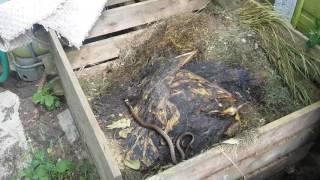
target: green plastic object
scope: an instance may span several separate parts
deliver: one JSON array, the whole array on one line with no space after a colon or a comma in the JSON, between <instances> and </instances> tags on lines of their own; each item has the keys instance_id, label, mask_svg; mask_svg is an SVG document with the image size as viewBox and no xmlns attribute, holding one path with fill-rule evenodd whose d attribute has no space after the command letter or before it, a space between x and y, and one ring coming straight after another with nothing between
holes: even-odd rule
<instances>
[{"instance_id":1,"label":"green plastic object","mask_svg":"<svg viewBox=\"0 0 320 180\"><path fill-rule=\"evenodd\" d=\"M32 58L32 53L27 46L23 46L25 47L20 47L13 50L12 52L14 56L24 58ZM40 44L36 42L32 42L31 45L32 45L32 49L33 49L37 57L38 56L39 56L49 53L49 50L42 47L41 46Z\"/></svg>"},{"instance_id":2,"label":"green plastic object","mask_svg":"<svg viewBox=\"0 0 320 180\"><path fill-rule=\"evenodd\" d=\"M6 53L0 51L0 64L2 67L2 73L0 75L0 83L5 82L7 80L9 73L10 70L9 65L8 57Z\"/></svg>"}]
</instances>

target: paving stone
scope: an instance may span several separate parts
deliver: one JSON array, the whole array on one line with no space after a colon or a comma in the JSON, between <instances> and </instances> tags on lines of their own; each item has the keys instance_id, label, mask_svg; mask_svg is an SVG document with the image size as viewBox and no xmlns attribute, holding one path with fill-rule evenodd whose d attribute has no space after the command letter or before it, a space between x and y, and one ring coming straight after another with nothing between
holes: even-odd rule
<instances>
[{"instance_id":1,"label":"paving stone","mask_svg":"<svg viewBox=\"0 0 320 180\"><path fill-rule=\"evenodd\" d=\"M1 101L0 102L0 179L10 179L11 175L17 171L24 166L27 160L27 143L23 127L20 119L19 112L20 101L19 97L15 94L9 91L4 91L0 93L0 97Z\"/></svg>"}]
</instances>

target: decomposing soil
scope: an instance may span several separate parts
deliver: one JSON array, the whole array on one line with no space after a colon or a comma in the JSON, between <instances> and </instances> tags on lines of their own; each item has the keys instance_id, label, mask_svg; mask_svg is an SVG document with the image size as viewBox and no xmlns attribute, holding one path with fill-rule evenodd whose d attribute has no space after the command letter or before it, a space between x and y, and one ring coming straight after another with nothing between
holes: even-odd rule
<instances>
[{"instance_id":1,"label":"decomposing soil","mask_svg":"<svg viewBox=\"0 0 320 180\"><path fill-rule=\"evenodd\" d=\"M211 6L199 13L180 15L150 26L144 34L136 37L121 54L120 59L123 65L116 69L107 69L103 76L86 77L81 79L82 86L91 102L95 114L108 139L113 155L123 171L125 178L134 179L141 175L140 171L148 175L160 170L166 165L172 163L168 146L159 134L138 124L124 103L124 99L128 99L136 114L145 122L156 125L169 135L175 145L179 136L187 131L194 135L194 141L189 147L185 147L186 159L209 149L213 145L244 130L261 126L298 109L305 105L294 99L280 77L269 62L264 52L260 47L257 35L250 29L240 26L236 17L213 6ZM133 171L127 168L123 162L127 160L140 162L139 170ZM187 144L191 140L187 138L182 141L182 146ZM192 58L188 60L188 54L196 52ZM181 158L176 149L176 154L180 162Z\"/></svg>"}]
</instances>

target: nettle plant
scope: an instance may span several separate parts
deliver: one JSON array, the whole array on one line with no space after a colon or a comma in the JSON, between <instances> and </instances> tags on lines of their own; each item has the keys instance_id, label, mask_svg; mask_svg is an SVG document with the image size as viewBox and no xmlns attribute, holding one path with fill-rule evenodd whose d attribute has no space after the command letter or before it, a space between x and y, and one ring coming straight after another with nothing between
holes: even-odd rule
<instances>
[{"instance_id":1,"label":"nettle plant","mask_svg":"<svg viewBox=\"0 0 320 180\"><path fill-rule=\"evenodd\" d=\"M44 151L40 150L36 150L33 154L31 160L26 167L22 170L18 174L14 179L19 180L17 179L32 180L64 180L68 179L91 180L98 180L99 178L96 173L95 166L91 164L88 160L85 159L81 161L80 165L78 167L73 161L64 159L60 160L50 158L49 154Z\"/></svg>"},{"instance_id":2,"label":"nettle plant","mask_svg":"<svg viewBox=\"0 0 320 180\"><path fill-rule=\"evenodd\" d=\"M316 29L313 31L309 32L307 36L308 36L308 39L306 43L307 48L312 48L319 44L320 44L320 19L316 19L315 23L316 25Z\"/></svg>"},{"instance_id":3,"label":"nettle plant","mask_svg":"<svg viewBox=\"0 0 320 180\"><path fill-rule=\"evenodd\" d=\"M34 180L48 180L55 179L60 180L65 179L69 179L73 176L73 172L75 168L75 167L72 161L68 160L61 160L57 161L51 160L47 157L47 154L43 151L36 151L33 155L33 157L31 161L26 168L22 170L17 179Z\"/></svg>"},{"instance_id":4,"label":"nettle plant","mask_svg":"<svg viewBox=\"0 0 320 180\"><path fill-rule=\"evenodd\" d=\"M47 83L43 88L39 90L33 95L32 100L35 104L40 104L47 108L46 109L50 111L55 109L59 107L60 106L60 102L58 97L54 95L52 85L51 83Z\"/></svg>"}]
</instances>

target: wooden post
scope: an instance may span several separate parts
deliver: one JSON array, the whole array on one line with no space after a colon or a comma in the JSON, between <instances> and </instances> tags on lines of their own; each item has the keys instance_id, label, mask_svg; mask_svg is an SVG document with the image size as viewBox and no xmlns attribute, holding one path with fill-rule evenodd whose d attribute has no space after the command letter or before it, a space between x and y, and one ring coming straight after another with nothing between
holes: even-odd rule
<instances>
[{"instance_id":1,"label":"wooden post","mask_svg":"<svg viewBox=\"0 0 320 180\"><path fill-rule=\"evenodd\" d=\"M87 146L96 166L101 179L110 180L122 180L121 174L119 169L112 158L110 154L109 148L107 147L105 135L100 128L98 123L91 109L91 108L74 72L56 34L53 30L49 30L49 34L52 46L53 53L55 57L55 63L65 92L65 96L73 118L77 127L80 132L82 140Z\"/></svg>"}]
</instances>

